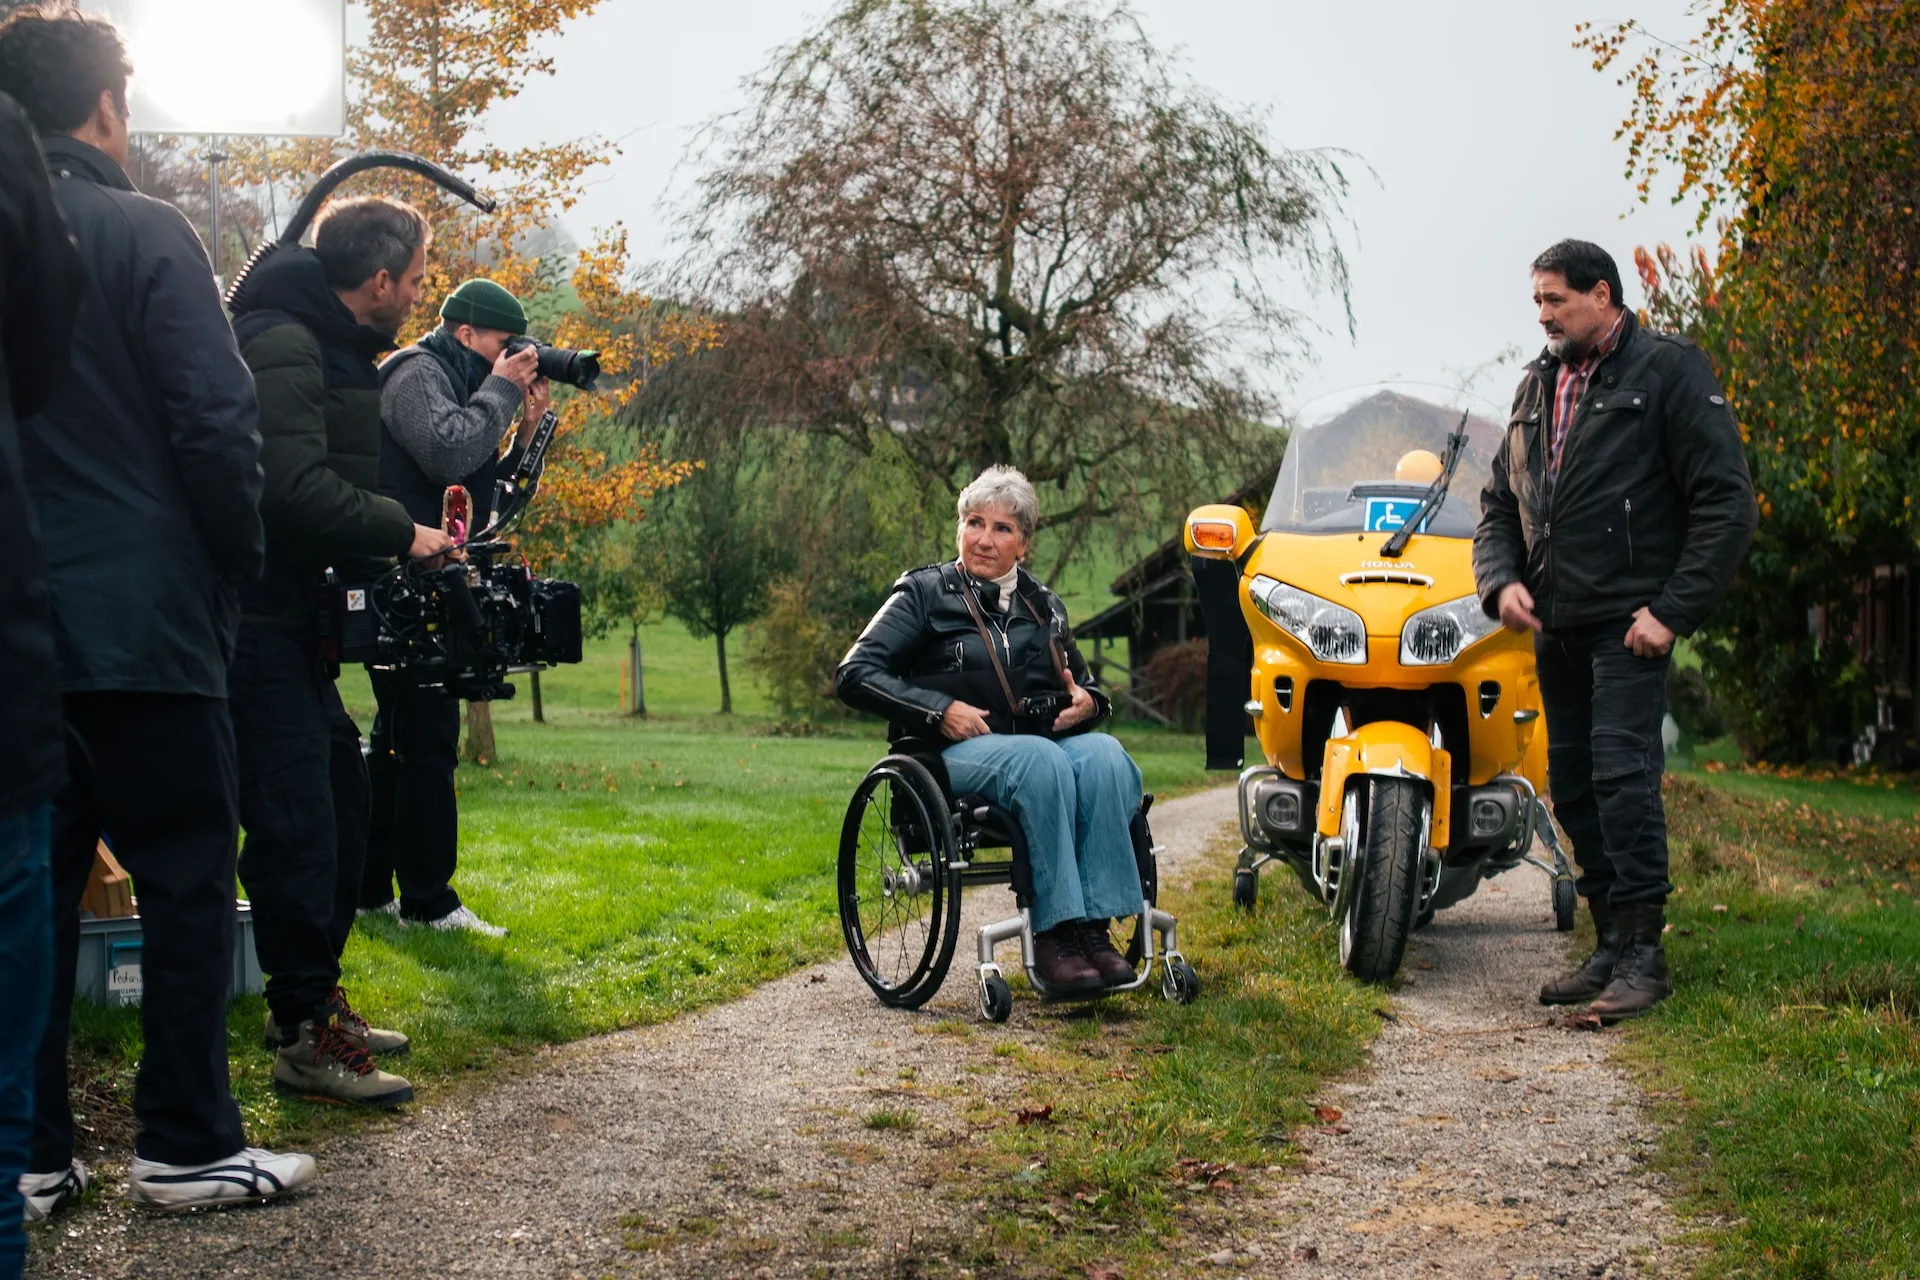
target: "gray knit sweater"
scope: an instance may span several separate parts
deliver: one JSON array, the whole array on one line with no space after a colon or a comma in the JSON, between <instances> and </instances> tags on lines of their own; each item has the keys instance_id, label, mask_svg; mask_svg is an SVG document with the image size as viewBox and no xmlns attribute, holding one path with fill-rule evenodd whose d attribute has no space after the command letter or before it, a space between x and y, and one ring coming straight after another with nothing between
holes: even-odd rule
<instances>
[{"instance_id":1,"label":"gray knit sweater","mask_svg":"<svg viewBox=\"0 0 1920 1280\"><path fill-rule=\"evenodd\" d=\"M435 485L459 484L491 456L497 455L524 397L517 385L499 376L488 376L464 407L459 403L445 368L428 353L405 357L386 379L382 395L381 416L395 440Z\"/></svg>"}]
</instances>

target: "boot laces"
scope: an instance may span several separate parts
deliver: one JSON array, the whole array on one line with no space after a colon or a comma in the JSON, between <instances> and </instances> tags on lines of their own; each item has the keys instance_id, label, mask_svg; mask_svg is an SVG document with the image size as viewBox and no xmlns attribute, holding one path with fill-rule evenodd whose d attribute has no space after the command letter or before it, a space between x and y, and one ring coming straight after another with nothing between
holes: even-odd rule
<instances>
[{"instance_id":1,"label":"boot laces","mask_svg":"<svg viewBox=\"0 0 1920 1280\"><path fill-rule=\"evenodd\" d=\"M374 1071L374 1063L363 1042L348 1032L335 1021L315 1025L315 1040L314 1051L317 1059L330 1059L355 1076L363 1076Z\"/></svg>"},{"instance_id":2,"label":"boot laces","mask_svg":"<svg viewBox=\"0 0 1920 1280\"><path fill-rule=\"evenodd\" d=\"M365 1040L371 1029L366 1019L353 1010L343 987L336 986L332 994L331 1004L335 1014L335 1021L349 1034Z\"/></svg>"},{"instance_id":3,"label":"boot laces","mask_svg":"<svg viewBox=\"0 0 1920 1280\"><path fill-rule=\"evenodd\" d=\"M1090 958L1097 955L1110 954L1119 954L1111 938L1109 928L1100 922L1092 920L1081 921L1078 940L1080 953Z\"/></svg>"}]
</instances>

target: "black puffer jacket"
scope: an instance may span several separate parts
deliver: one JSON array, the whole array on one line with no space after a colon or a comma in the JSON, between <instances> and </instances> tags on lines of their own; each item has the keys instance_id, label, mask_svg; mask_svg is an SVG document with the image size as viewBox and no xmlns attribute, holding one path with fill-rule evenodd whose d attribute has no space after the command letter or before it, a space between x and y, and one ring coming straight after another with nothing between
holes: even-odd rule
<instances>
[{"instance_id":1,"label":"black puffer jacket","mask_svg":"<svg viewBox=\"0 0 1920 1280\"><path fill-rule=\"evenodd\" d=\"M976 582L953 561L912 570L898 578L889 596L840 664L835 677L836 694L851 706L888 719L890 741L940 739L939 722L956 699L982 709L994 733L1051 734L1050 725L1067 695L1054 664L1048 638L1056 638L1075 682L1094 697L1097 713L1060 737L1084 732L1108 717L1112 708L1074 643L1059 597L1021 568L1011 608L1001 611L997 585ZM974 592L1017 699L1053 697L1058 706L1039 717L1015 719L963 592Z\"/></svg>"},{"instance_id":2,"label":"black puffer jacket","mask_svg":"<svg viewBox=\"0 0 1920 1280\"><path fill-rule=\"evenodd\" d=\"M77 243L88 280L75 333L70 374L38 414L21 424L25 470L41 529L51 591L63 692L122 691L223 697L239 621L235 585L258 578L263 559L263 533L257 509L261 487L254 387L222 309L209 261L189 222L173 206L137 194L123 170L101 151L63 134L42 137L58 205Z\"/></svg>"},{"instance_id":3,"label":"black puffer jacket","mask_svg":"<svg viewBox=\"0 0 1920 1280\"><path fill-rule=\"evenodd\" d=\"M1585 396L1576 406L1556 483L1549 490L1545 473L1559 360L1546 353L1529 365L1514 398L1506 438L1483 493L1473 561L1478 592L1488 616L1495 616L1502 588L1523 581L1535 598L1536 614L1548 629L1626 619L1643 606L1676 634L1692 635L1729 588L1757 525L1757 508L1739 429L1705 355L1684 339L1643 329L1629 312L1619 343L1594 371Z\"/></svg>"},{"instance_id":4,"label":"black puffer jacket","mask_svg":"<svg viewBox=\"0 0 1920 1280\"><path fill-rule=\"evenodd\" d=\"M414 524L401 504L378 493L381 394L375 360L394 345L392 337L359 323L326 282L324 267L313 250L282 248L258 264L232 299L236 335L257 383L265 488L259 509L267 530L267 566L261 582L242 591L242 604L248 622L301 626L309 621L312 587L327 566L349 574L409 552Z\"/></svg>"}]
</instances>

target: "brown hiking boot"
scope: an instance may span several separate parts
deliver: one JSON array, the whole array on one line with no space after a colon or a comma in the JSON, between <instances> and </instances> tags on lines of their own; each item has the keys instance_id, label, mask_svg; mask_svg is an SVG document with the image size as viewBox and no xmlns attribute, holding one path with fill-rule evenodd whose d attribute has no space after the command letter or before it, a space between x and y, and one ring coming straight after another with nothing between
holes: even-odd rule
<instances>
[{"instance_id":1,"label":"brown hiking boot","mask_svg":"<svg viewBox=\"0 0 1920 1280\"><path fill-rule=\"evenodd\" d=\"M1589 899L1589 910L1594 922L1597 941L1596 949L1575 971L1545 984L1538 995L1542 1005L1564 1005L1585 1003L1601 994L1610 982L1623 949L1618 922L1606 896L1597 895Z\"/></svg>"},{"instance_id":2,"label":"brown hiking boot","mask_svg":"<svg viewBox=\"0 0 1920 1280\"><path fill-rule=\"evenodd\" d=\"M1090 919L1080 923L1079 939L1082 953L1086 959L1098 972L1107 988L1124 986L1135 981L1138 975L1133 967L1115 947L1111 941L1108 921Z\"/></svg>"},{"instance_id":3,"label":"brown hiking boot","mask_svg":"<svg viewBox=\"0 0 1920 1280\"><path fill-rule=\"evenodd\" d=\"M272 1074L276 1086L299 1094L364 1105L395 1106L411 1100L414 1094L409 1082L402 1077L378 1069L363 1042L333 1020L301 1022L295 1040L278 1048Z\"/></svg>"},{"instance_id":4,"label":"brown hiking boot","mask_svg":"<svg viewBox=\"0 0 1920 1280\"><path fill-rule=\"evenodd\" d=\"M1059 997L1070 997L1102 994L1107 986L1101 974L1082 953L1078 936L1079 922L1067 922L1045 932L1034 934L1034 972L1046 988L1046 994Z\"/></svg>"},{"instance_id":5,"label":"brown hiking boot","mask_svg":"<svg viewBox=\"0 0 1920 1280\"><path fill-rule=\"evenodd\" d=\"M404 1055L410 1051L410 1039L402 1032L373 1027L350 1006L344 988L336 986L327 1004L321 1011L322 1020L333 1019L347 1035L357 1038L374 1058ZM285 1038L271 1010L266 1016L263 1040L268 1051L277 1051Z\"/></svg>"},{"instance_id":6,"label":"brown hiking boot","mask_svg":"<svg viewBox=\"0 0 1920 1280\"><path fill-rule=\"evenodd\" d=\"M1605 1026L1643 1014L1671 994L1672 984L1663 949L1664 904L1648 903L1619 908L1617 913L1623 948L1622 957L1607 988L1588 1008L1588 1012L1599 1016Z\"/></svg>"}]
</instances>

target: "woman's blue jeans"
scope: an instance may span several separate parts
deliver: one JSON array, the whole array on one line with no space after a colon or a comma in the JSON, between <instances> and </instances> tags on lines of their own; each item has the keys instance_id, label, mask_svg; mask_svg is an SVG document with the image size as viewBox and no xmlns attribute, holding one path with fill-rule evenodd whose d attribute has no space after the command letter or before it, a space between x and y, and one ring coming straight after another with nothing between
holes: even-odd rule
<instances>
[{"instance_id":1,"label":"woman's blue jeans","mask_svg":"<svg viewBox=\"0 0 1920 1280\"><path fill-rule=\"evenodd\" d=\"M985 735L949 745L942 754L955 792L979 794L1016 815L1026 838L1033 885L1031 922L1036 933L1061 923L1081 919L1105 920L1138 915L1144 895L1130 838L1130 823L1142 800L1142 774L1117 740L1103 733L1088 733L1056 741L1028 735Z\"/></svg>"},{"instance_id":2,"label":"woman's blue jeans","mask_svg":"<svg viewBox=\"0 0 1920 1280\"><path fill-rule=\"evenodd\" d=\"M44 1023L52 977L52 914L48 856L49 808L43 804L25 811L0 816L0 1026L6 1029L0 1043L0 1280L15 1280L22 1274L27 1242L21 1226L24 1206L16 1186L26 1166L32 1121L35 1056Z\"/></svg>"}]
</instances>

